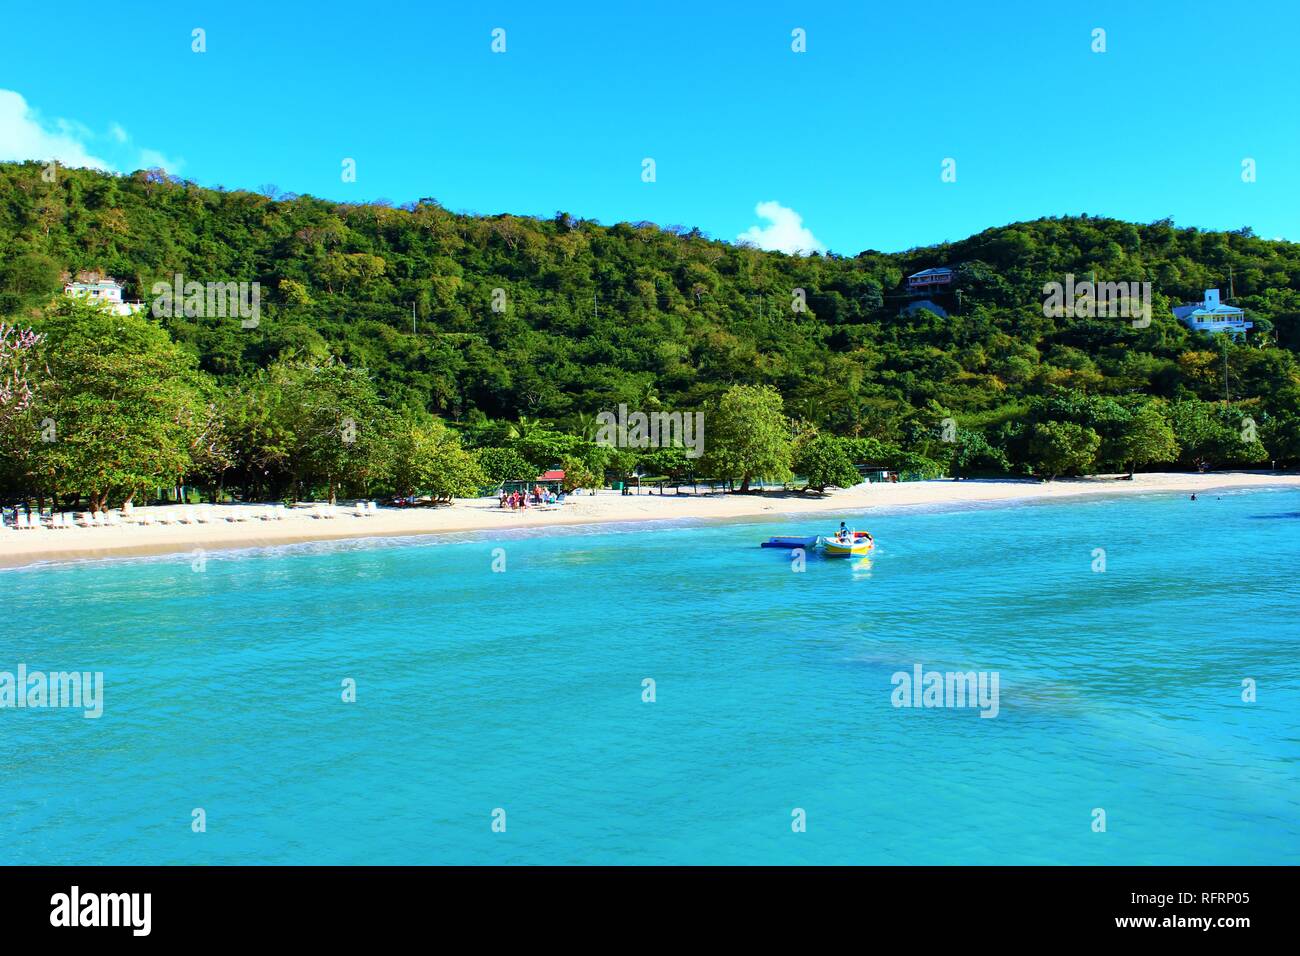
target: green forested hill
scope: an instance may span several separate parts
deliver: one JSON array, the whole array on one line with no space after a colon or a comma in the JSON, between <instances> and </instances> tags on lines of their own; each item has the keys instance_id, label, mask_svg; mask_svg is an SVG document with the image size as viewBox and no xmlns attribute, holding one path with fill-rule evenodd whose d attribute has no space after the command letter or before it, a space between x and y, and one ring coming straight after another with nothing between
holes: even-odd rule
<instances>
[{"instance_id":1,"label":"green forested hill","mask_svg":"<svg viewBox=\"0 0 1300 956\"><path fill-rule=\"evenodd\" d=\"M188 281L259 281L263 304L259 327L244 330L236 318L160 319L170 336L225 389L280 358L319 360L329 355L370 371L381 401L390 408L421 409L461 424L523 417L574 430L592 413L624 403L635 408L702 408L735 384L771 385L784 397L785 413L832 434L872 437L929 452L928 433L943 416L1005 451L1013 466L1025 458L1023 427L1054 401L1053 421L1097 419L1096 401L1159 399L1166 418L1179 425L1173 406L1230 402L1212 413L1225 423L1249 417L1262 431L1263 448L1219 454L1215 465L1297 457L1295 435L1300 405L1300 246L1252 236L1084 217L1047 219L992 228L962 241L894 254L788 256L713 240L695 230L646 223L603 225L559 212L553 219L452 214L430 198L405 206L333 203L310 197L208 189L146 171L124 176L60 169L53 183L42 181L42 165L0 163L0 314L20 318L48 302L64 271L98 270L126 283L129 297L150 301L150 285L180 272ZM1154 284L1154 322L1144 330L1120 319L1044 318L1043 284L1067 275ZM1257 324L1246 342L1223 342L1189 331L1172 318L1169 308L1217 287ZM905 275L938 264L958 267L961 297L940 300L950 317L903 315ZM792 310L795 289L805 290L807 311Z\"/></svg>"}]
</instances>

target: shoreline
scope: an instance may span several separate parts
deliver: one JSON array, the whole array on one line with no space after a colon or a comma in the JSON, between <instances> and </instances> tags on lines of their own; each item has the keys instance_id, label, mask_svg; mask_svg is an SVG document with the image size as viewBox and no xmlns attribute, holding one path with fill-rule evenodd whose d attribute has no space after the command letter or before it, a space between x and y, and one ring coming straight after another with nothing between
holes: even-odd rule
<instances>
[{"instance_id":1,"label":"shoreline","mask_svg":"<svg viewBox=\"0 0 1300 956\"><path fill-rule=\"evenodd\" d=\"M500 510L495 498L458 500L454 505L435 508L383 508L369 517L356 517L341 506L337 518L313 518L307 509L290 510L285 520L265 522L249 516L265 511L265 505L213 505L210 513L243 520L212 523L0 531L0 571L45 564L241 550L311 543L473 532L514 531L585 525L686 520L719 521L869 512L873 509L945 504L1034 502L1096 496L1300 488L1300 475L1268 472L1212 472L1203 474L1153 473L1135 475L1131 482L1107 475L1042 482L1031 479L944 479L894 484L864 484L813 498L798 493L768 492L743 495L623 495L614 491L570 497L562 508L551 510L531 508L523 514ZM136 509L136 514L166 515L191 506L167 505Z\"/></svg>"}]
</instances>

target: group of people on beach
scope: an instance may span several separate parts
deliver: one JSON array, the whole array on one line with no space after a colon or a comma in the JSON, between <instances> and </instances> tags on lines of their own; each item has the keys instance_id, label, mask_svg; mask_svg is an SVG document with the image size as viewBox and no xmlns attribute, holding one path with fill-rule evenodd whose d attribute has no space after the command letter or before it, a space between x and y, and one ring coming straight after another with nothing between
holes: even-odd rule
<instances>
[{"instance_id":1,"label":"group of people on beach","mask_svg":"<svg viewBox=\"0 0 1300 956\"><path fill-rule=\"evenodd\" d=\"M530 505L552 505L559 500L556 492L537 484L531 492L517 491L508 494L503 490L499 497L499 507L503 509L508 508L513 511L526 510Z\"/></svg>"}]
</instances>

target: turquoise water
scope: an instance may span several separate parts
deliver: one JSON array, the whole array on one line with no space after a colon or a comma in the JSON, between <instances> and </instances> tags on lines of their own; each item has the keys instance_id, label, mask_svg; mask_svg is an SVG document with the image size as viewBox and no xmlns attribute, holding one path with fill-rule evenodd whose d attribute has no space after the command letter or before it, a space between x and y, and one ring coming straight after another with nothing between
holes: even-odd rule
<instances>
[{"instance_id":1,"label":"turquoise water","mask_svg":"<svg viewBox=\"0 0 1300 956\"><path fill-rule=\"evenodd\" d=\"M1300 614L1300 492L1274 491L1186 497L1163 496L956 510L899 509L850 522L874 531L880 545L870 564L813 558L796 574L786 553L756 548L763 536L833 527L834 519L470 536L208 555L200 572L188 556L4 572L0 668L104 671L104 716L94 721L68 710L0 710L5 744L0 863L959 863L1208 864L1300 862ZM987 720L974 709L895 709L891 674L923 668L999 672L999 714ZM191 832L191 810L205 809L207 832ZM1258 701L1241 701L1242 679L1257 681ZM356 702L341 701L343 679L356 680ZM807 832L792 832L793 809L806 811ZM1092 832L1094 807L1106 811L1106 833ZM655 703L642 702L642 679L655 680ZM492 832L493 809L505 810L506 832ZM504 549L506 571L491 570L496 547Z\"/></svg>"}]
</instances>

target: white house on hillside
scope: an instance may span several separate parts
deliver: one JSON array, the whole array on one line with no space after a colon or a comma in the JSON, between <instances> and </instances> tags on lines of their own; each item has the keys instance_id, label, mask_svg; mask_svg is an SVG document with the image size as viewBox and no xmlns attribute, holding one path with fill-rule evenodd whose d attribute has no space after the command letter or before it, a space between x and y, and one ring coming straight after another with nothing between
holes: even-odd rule
<instances>
[{"instance_id":1,"label":"white house on hillside","mask_svg":"<svg viewBox=\"0 0 1300 956\"><path fill-rule=\"evenodd\" d=\"M926 269L907 277L907 285L909 292L924 292L934 290L943 290L952 286L955 278L955 271L948 267L936 267Z\"/></svg>"},{"instance_id":2,"label":"white house on hillside","mask_svg":"<svg viewBox=\"0 0 1300 956\"><path fill-rule=\"evenodd\" d=\"M124 315L135 313L144 309L144 304L139 302L128 303L122 300L123 286L114 279L91 273L81 273L75 279L64 284L64 294L85 297L96 303L104 303L109 305L115 314Z\"/></svg>"},{"instance_id":3,"label":"white house on hillside","mask_svg":"<svg viewBox=\"0 0 1300 956\"><path fill-rule=\"evenodd\" d=\"M1194 330L1215 333L1227 331L1232 332L1243 332L1253 327L1253 323L1246 320L1244 311L1237 307L1221 304L1218 289L1206 289L1203 303L1174 307L1174 316Z\"/></svg>"}]
</instances>

